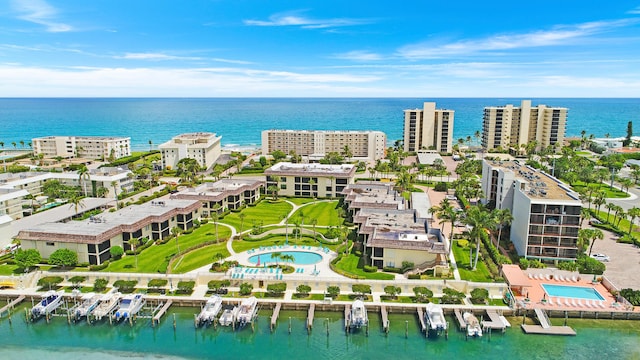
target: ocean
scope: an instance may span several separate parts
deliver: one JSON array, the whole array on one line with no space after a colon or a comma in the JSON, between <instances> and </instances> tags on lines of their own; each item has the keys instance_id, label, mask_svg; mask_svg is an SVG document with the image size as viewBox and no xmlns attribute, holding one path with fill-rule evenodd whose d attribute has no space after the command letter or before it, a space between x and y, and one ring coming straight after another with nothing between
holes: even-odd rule
<instances>
[{"instance_id":1,"label":"ocean","mask_svg":"<svg viewBox=\"0 0 640 360\"><path fill-rule=\"evenodd\" d=\"M261 143L261 130L272 129L363 130L377 130L386 132L389 144L402 137L403 125L403 109L421 108L424 101L435 101L437 107L455 110L454 139L470 136L481 129L483 107L512 104L520 105L520 98L288 98L5 98L0 100L0 142L4 142L7 149L13 148L12 141L20 148L20 140L27 144L34 137L57 135L116 136L130 136L133 150L149 149L149 140L154 147L178 134L186 132L214 132L221 136L223 147L257 147ZM640 118L640 98L531 98L533 105L542 104L569 108L569 112L566 132L567 136L579 136L582 130L599 137L609 134L613 137L626 136L627 122ZM640 129L640 120L635 126Z\"/></svg>"},{"instance_id":2,"label":"ocean","mask_svg":"<svg viewBox=\"0 0 640 360\"><path fill-rule=\"evenodd\" d=\"M76 360L153 359L179 360L184 359L252 359L265 360L289 358L294 359L392 359L396 360L424 358L433 359L457 357L478 360L502 358L521 359L640 359L640 350L637 345L639 336L637 323L623 320L589 320L569 319L569 325L577 330L578 336L553 336L525 335L518 326L520 319L512 318L513 327L504 334L498 332L475 339L465 339L463 333L456 331L453 318L449 318L451 328L448 340L443 337L426 338L419 330L415 314L389 314L390 332L386 335L380 328L380 315L369 311L370 327L368 336L363 329L347 335L343 329L342 313L316 311L313 330L308 335L305 326L306 311L281 311L276 330L271 332L269 326L270 311L261 311L254 332L248 327L235 332L228 328L193 328L194 314L200 309L188 308L172 308L158 327L151 327L149 319L139 319L132 328L126 323L110 326L108 321L90 325L85 322L68 325L65 317L55 317L48 325L44 320L27 324L24 319L23 305L14 314L11 326L5 317L0 322L0 358L29 360L52 359ZM176 328L173 327L173 314L176 314ZM562 324L563 319L555 319L556 324Z\"/></svg>"}]
</instances>

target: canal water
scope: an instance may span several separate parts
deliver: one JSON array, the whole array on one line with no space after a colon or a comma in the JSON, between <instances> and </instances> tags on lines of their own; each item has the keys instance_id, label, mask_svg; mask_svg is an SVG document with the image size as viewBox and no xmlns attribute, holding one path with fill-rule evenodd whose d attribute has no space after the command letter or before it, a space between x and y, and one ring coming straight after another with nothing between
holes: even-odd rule
<instances>
[{"instance_id":1,"label":"canal water","mask_svg":"<svg viewBox=\"0 0 640 360\"><path fill-rule=\"evenodd\" d=\"M497 332L478 339L465 339L462 333L456 331L453 319L449 318L452 329L448 340L443 337L426 339L420 332L415 314L390 314L390 331L387 335L380 329L380 315L370 312L369 334L363 328L347 335L343 328L342 313L316 311L313 330L308 335L305 326L306 311L281 311L277 327L272 333L269 326L270 311L261 311L253 332L250 327L234 331L230 328L194 328L194 315L199 309L173 307L158 326L152 327L149 319L139 319L132 327L127 323L112 325L107 322L89 325L85 322L69 325L64 317L54 317L50 323L42 321L27 324L24 319L24 307L19 307L13 315L11 325L6 317L0 320L0 358L25 360L38 359L92 360L135 359L386 359L394 360L423 358L427 359L455 357L473 359L592 359L597 358L640 359L640 327L637 322L618 320L587 320L569 319L569 324L579 333L575 337L524 335L518 326L522 318L510 318L514 326L504 334ZM556 324L561 324L563 319L555 319Z\"/></svg>"}]
</instances>

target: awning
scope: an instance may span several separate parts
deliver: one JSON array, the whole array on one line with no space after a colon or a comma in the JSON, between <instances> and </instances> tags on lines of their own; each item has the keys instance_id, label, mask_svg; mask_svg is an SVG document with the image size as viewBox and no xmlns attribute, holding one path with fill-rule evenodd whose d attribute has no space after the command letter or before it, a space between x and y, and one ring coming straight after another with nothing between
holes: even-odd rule
<instances>
[{"instance_id":1,"label":"awning","mask_svg":"<svg viewBox=\"0 0 640 360\"><path fill-rule=\"evenodd\" d=\"M529 280L526 275L518 265L510 265L504 264L501 270L506 281L510 286L517 286L528 287L533 286Z\"/></svg>"}]
</instances>

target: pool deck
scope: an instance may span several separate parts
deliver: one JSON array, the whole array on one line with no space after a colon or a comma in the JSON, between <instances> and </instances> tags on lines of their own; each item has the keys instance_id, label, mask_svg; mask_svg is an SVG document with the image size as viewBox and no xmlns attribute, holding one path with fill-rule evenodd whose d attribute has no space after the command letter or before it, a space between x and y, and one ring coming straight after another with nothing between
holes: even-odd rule
<instances>
[{"instance_id":1,"label":"pool deck","mask_svg":"<svg viewBox=\"0 0 640 360\"><path fill-rule=\"evenodd\" d=\"M602 283L598 282L592 282L594 275L582 275L575 273L571 273L564 275L560 273L553 274L537 269L529 269L526 273L531 286L525 288L524 294L516 294L516 299L521 306L528 309L540 308L546 310L583 311L619 312L630 311L621 304L617 302L615 297L608 291ZM585 287L594 289L605 300L589 300L564 297L548 296L543 287L542 284L558 285L570 287Z\"/></svg>"},{"instance_id":2,"label":"pool deck","mask_svg":"<svg viewBox=\"0 0 640 360\"><path fill-rule=\"evenodd\" d=\"M297 277L306 276L313 278L319 276L325 277L345 278L330 269L330 261L338 255L335 252L318 246L282 245L280 246L259 246L253 249L235 254L232 258L240 263L241 269L231 269L227 272L227 276L233 279L236 273L243 279L260 279L269 280L280 279L284 280L290 277ZM275 265L276 261L267 254L278 252L297 252L308 252L320 255L322 258L318 263L305 265L290 263L280 260L277 262L281 264L285 263L290 266L294 267L295 271L291 274L283 274L280 272L274 272L269 268L263 266ZM265 256L261 257L261 268L250 262L249 258L263 253Z\"/></svg>"}]
</instances>

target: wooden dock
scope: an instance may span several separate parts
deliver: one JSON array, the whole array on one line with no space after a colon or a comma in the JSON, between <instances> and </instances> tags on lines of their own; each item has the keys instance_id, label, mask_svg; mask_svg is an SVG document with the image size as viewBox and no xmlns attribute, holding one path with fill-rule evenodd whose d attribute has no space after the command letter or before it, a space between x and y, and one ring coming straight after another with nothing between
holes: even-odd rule
<instances>
[{"instance_id":1,"label":"wooden dock","mask_svg":"<svg viewBox=\"0 0 640 360\"><path fill-rule=\"evenodd\" d=\"M460 331L461 330L466 330L467 326L467 324L463 317L461 312L460 309L455 308L454 311L455 317L458 323Z\"/></svg>"},{"instance_id":2,"label":"wooden dock","mask_svg":"<svg viewBox=\"0 0 640 360\"><path fill-rule=\"evenodd\" d=\"M307 330L309 331L312 329L314 317L315 309L315 304L311 303L308 310L307 321Z\"/></svg>"},{"instance_id":3,"label":"wooden dock","mask_svg":"<svg viewBox=\"0 0 640 360\"><path fill-rule=\"evenodd\" d=\"M388 333L389 329L389 325L388 314L386 306L382 305L381 304L380 309L382 324L383 331L385 331L385 333Z\"/></svg>"},{"instance_id":4,"label":"wooden dock","mask_svg":"<svg viewBox=\"0 0 640 360\"><path fill-rule=\"evenodd\" d=\"M277 303L274 308L273 313L270 320L270 326L272 332L275 328L279 314L280 311L282 306L282 303Z\"/></svg>"},{"instance_id":5,"label":"wooden dock","mask_svg":"<svg viewBox=\"0 0 640 360\"><path fill-rule=\"evenodd\" d=\"M498 330L505 331L507 327L511 327L509 323L504 317L500 315L494 310L487 310L487 313L489 320L483 320L482 323L483 330L485 329Z\"/></svg>"},{"instance_id":6,"label":"wooden dock","mask_svg":"<svg viewBox=\"0 0 640 360\"><path fill-rule=\"evenodd\" d=\"M344 311L345 323L345 330L348 330L350 326L350 318L351 306L349 305L345 305Z\"/></svg>"},{"instance_id":7,"label":"wooden dock","mask_svg":"<svg viewBox=\"0 0 640 360\"><path fill-rule=\"evenodd\" d=\"M533 334L552 335L571 336L575 336L576 334L575 330L568 326L553 326L546 328L541 327L543 326L537 325L530 325L522 324L521 327L523 331L527 334Z\"/></svg>"},{"instance_id":8,"label":"wooden dock","mask_svg":"<svg viewBox=\"0 0 640 360\"><path fill-rule=\"evenodd\" d=\"M6 305L0 309L0 317L6 312L7 312L11 309L12 309L17 305L23 301L26 297L25 295L20 295L20 296L10 302Z\"/></svg>"},{"instance_id":9,"label":"wooden dock","mask_svg":"<svg viewBox=\"0 0 640 360\"><path fill-rule=\"evenodd\" d=\"M152 325L155 324L159 324L162 317L167 311L172 304L172 300L167 300L157 313L153 316L152 321Z\"/></svg>"},{"instance_id":10,"label":"wooden dock","mask_svg":"<svg viewBox=\"0 0 640 360\"><path fill-rule=\"evenodd\" d=\"M426 333L427 331L427 327L425 322L424 309L421 307L417 307L416 309L419 322L421 329L421 331Z\"/></svg>"}]
</instances>

